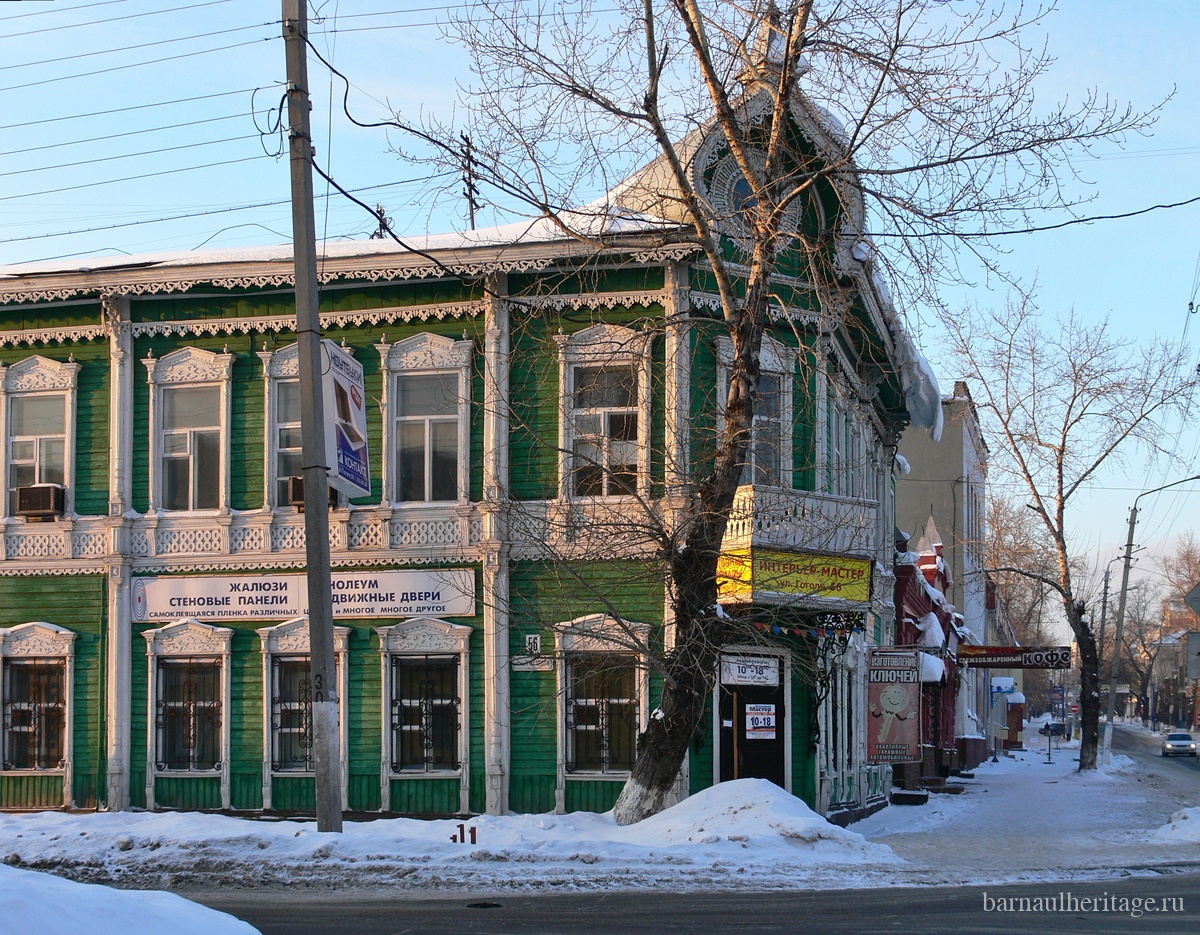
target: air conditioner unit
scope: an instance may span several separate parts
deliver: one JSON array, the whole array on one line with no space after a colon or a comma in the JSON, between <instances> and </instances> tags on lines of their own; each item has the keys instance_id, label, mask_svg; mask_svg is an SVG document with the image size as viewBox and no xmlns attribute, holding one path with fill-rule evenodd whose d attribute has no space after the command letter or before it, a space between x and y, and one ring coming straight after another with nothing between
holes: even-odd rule
<instances>
[{"instance_id":1,"label":"air conditioner unit","mask_svg":"<svg viewBox=\"0 0 1200 935\"><path fill-rule=\"evenodd\" d=\"M285 505L298 507L302 512L305 504L304 495L304 487L303 476L288 476L286 480L286 494ZM329 505L334 508L338 507L337 492L334 488L329 487Z\"/></svg>"},{"instance_id":2,"label":"air conditioner unit","mask_svg":"<svg viewBox=\"0 0 1200 935\"><path fill-rule=\"evenodd\" d=\"M16 515L24 517L31 521L51 521L64 513L65 491L64 487L54 484L40 484L16 488Z\"/></svg>"}]
</instances>

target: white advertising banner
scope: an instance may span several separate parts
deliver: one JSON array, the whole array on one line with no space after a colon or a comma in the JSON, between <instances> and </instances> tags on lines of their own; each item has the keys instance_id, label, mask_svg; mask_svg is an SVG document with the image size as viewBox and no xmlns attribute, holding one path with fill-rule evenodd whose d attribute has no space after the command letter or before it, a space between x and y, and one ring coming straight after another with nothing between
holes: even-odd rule
<instances>
[{"instance_id":1,"label":"white advertising banner","mask_svg":"<svg viewBox=\"0 0 1200 935\"><path fill-rule=\"evenodd\" d=\"M326 368L323 374L324 412L326 427L326 462L329 469L328 483L350 497L367 496L371 493L366 410L367 401L363 368L350 354L330 340L323 340Z\"/></svg>"},{"instance_id":2,"label":"white advertising banner","mask_svg":"<svg viewBox=\"0 0 1200 935\"><path fill-rule=\"evenodd\" d=\"M131 586L132 617L135 622L163 621L191 617L201 620L285 619L308 615L307 580L305 574L267 574L263 575L136 577ZM474 575L472 569L431 569L340 572L331 574L334 618L394 617L423 615L446 616L471 616L475 614Z\"/></svg>"}]
</instances>

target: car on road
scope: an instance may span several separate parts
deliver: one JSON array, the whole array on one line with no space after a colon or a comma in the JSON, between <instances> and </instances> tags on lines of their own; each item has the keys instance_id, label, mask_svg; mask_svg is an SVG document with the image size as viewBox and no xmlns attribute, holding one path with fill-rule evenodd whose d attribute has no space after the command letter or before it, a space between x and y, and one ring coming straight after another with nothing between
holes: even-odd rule
<instances>
[{"instance_id":1,"label":"car on road","mask_svg":"<svg viewBox=\"0 0 1200 935\"><path fill-rule=\"evenodd\" d=\"M1038 733L1048 737L1063 737L1066 733L1066 726L1063 722L1051 720L1042 725L1039 729Z\"/></svg>"},{"instance_id":2,"label":"car on road","mask_svg":"<svg viewBox=\"0 0 1200 935\"><path fill-rule=\"evenodd\" d=\"M1164 757L1175 755L1183 755L1197 757L1197 743L1190 733L1177 732L1170 733L1163 739L1161 754Z\"/></svg>"}]
</instances>

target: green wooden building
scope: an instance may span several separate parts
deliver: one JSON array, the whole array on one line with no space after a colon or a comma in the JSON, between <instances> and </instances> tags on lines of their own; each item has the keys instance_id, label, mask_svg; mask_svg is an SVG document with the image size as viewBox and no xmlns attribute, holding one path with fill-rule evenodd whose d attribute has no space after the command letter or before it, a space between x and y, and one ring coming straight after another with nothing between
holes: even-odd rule
<instances>
[{"instance_id":1,"label":"green wooden building","mask_svg":"<svg viewBox=\"0 0 1200 935\"><path fill-rule=\"evenodd\" d=\"M423 239L413 253L381 240L325 245L320 262L324 334L362 362L370 400L371 495L330 505L345 805L349 811L438 815L610 809L630 769L638 730L654 710L657 681L645 656L672 641L663 576L636 518L641 510L667 523L704 466L729 356L710 273L682 227L640 197L636 178L598 247L567 239L545 221ZM0 627L3 721L0 808L169 808L291 812L313 809L302 496L292 479L301 472L291 247L47 263L0 269L0 424L4 425ZM865 649L892 632L891 581L894 446L912 400L938 393L853 237L837 256L851 301L835 318L822 313L798 265L781 264L776 313L765 344L754 450L725 540L735 581L723 599L732 614L772 608L763 639L727 648L715 679L711 717L679 779L680 797L735 776L769 777L826 814L856 815L884 801L890 772L865 762ZM728 199L727 156L704 140L693 155L699 184ZM820 576L854 581L830 588Z\"/></svg>"}]
</instances>

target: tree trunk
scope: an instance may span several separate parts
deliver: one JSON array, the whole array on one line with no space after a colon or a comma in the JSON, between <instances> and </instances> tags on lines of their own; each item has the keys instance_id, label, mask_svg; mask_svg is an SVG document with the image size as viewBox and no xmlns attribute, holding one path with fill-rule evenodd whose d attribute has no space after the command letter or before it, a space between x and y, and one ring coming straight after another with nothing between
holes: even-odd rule
<instances>
[{"instance_id":1,"label":"tree trunk","mask_svg":"<svg viewBox=\"0 0 1200 935\"><path fill-rule=\"evenodd\" d=\"M1068 619L1077 641L1080 658L1081 692L1080 701L1081 725L1081 737L1079 763L1079 771L1095 769L1097 765L1097 754L1099 739L1100 701L1100 684L1097 648L1090 624L1082 620L1075 609L1073 601L1068 601Z\"/></svg>"}]
</instances>

